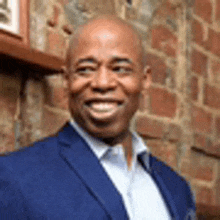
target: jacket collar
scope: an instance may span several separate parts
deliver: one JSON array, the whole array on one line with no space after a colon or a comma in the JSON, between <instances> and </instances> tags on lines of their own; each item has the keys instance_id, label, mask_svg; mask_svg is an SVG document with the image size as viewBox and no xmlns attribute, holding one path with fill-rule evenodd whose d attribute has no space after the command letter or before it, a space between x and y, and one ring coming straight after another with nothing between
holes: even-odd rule
<instances>
[{"instance_id":1,"label":"jacket collar","mask_svg":"<svg viewBox=\"0 0 220 220\"><path fill-rule=\"evenodd\" d=\"M144 154L140 155L138 159L142 165L151 176L154 180L159 188L162 195L164 199L168 209L171 215L172 219L179 220L183 219L181 218L180 217L178 211L177 204L175 204L173 196L174 196L169 188L170 187L169 184L171 183L167 183L166 179L162 178L161 174L160 173L163 168L165 165L163 164L159 161L153 156L149 153L148 155ZM165 177L168 179L169 179L169 177Z\"/></svg>"},{"instance_id":2,"label":"jacket collar","mask_svg":"<svg viewBox=\"0 0 220 220\"><path fill-rule=\"evenodd\" d=\"M67 123L63 128L58 137L61 148L60 152L61 156L77 174L81 178L83 182L88 188L101 205L111 217L112 219L119 220L124 219L128 219L127 214L120 195L107 175L97 158L88 145L80 135L76 132L72 126ZM164 165L154 157L149 153L144 153L138 157L139 160L145 169L152 177L160 189L161 192L173 219L181 219L178 213L178 209L170 189L168 185L166 180L161 177L160 171Z\"/></svg>"},{"instance_id":3,"label":"jacket collar","mask_svg":"<svg viewBox=\"0 0 220 220\"><path fill-rule=\"evenodd\" d=\"M69 123L74 129L87 143L99 160L101 160L104 156L109 150L109 149L113 147L106 144L102 141L98 139L93 137L89 134L81 127L77 124L73 118L71 118ZM140 154L144 153L148 153L149 151L147 147L140 136L135 132L134 131L130 131L132 135L132 144L133 152L135 155L135 157ZM119 144L118 144L114 146L114 148L121 145Z\"/></svg>"},{"instance_id":4,"label":"jacket collar","mask_svg":"<svg viewBox=\"0 0 220 220\"><path fill-rule=\"evenodd\" d=\"M81 137L73 128L68 122L63 128L63 129L59 134L59 143L61 147L60 154L61 156L77 174L81 179L88 189L94 196L98 200L101 205L111 217L112 219L119 220L124 219L128 219L126 211L122 201L121 197L99 162L97 158L87 144Z\"/></svg>"}]
</instances>

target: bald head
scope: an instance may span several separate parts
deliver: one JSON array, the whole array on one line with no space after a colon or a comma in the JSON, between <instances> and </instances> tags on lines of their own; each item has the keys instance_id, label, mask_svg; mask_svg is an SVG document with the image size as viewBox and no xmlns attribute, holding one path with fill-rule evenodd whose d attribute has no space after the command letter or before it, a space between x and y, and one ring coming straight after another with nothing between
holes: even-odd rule
<instances>
[{"instance_id":1,"label":"bald head","mask_svg":"<svg viewBox=\"0 0 220 220\"><path fill-rule=\"evenodd\" d=\"M131 25L122 19L112 15L102 15L89 20L84 24L78 27L74 34L70 40L69 48L68 50L66 63L67 65L67 69L71 68L72 61L74 60L74 52L77 48L81 42L86 48L87 42L90 38L99 40L100 38L105 39L105 43L113 47L117 47L120 43L126 43L133 47L133 51L137 53L140 58L141 64L144 68L144 50L141 38L136 29ZM118 39L117 42L112 39L117 35Z\"/></svg>"}]
</instances>

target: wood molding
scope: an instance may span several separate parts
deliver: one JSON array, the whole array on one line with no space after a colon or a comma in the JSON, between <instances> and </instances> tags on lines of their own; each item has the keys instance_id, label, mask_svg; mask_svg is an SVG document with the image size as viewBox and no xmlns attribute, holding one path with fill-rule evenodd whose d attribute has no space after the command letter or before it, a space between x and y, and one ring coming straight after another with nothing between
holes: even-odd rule
<instances>
[{"instance_id":1,"label":"wood molding","mask_svg":"<svg viewBox=\"0 0 220 220\"><path fill-rule=\"evenodd\" d=\"M39 51L30 47L30 43L29 34L30 30L29 25L30 0L20 0L19 3L20 8L19 15L19 32L18 34L2 29L0 31L0 54L2 59L7 60L11 62L13 59L17 61L22 64L28 65L32 69L38 70L40 71L45 70L44 73L58 72L62 72L62 67L65 61L58 57L45 53Z\"/></svg>"},{"instance_id":2,"label":"wood molding","mask_svg":"<svg viewBox=\"0 0 220 220\"><path fill-rule=\"evenodd\" d=\"M32 68L41 70L44 69L45 71L52 72L62 72L62 67L65 63L64 60L58 57L48 54L39 51L19 44L14 44L5 40L0 38L0 55L4 55L4 59L11 58L15 59L31 66Z\"/></svg>"}]
</instances>

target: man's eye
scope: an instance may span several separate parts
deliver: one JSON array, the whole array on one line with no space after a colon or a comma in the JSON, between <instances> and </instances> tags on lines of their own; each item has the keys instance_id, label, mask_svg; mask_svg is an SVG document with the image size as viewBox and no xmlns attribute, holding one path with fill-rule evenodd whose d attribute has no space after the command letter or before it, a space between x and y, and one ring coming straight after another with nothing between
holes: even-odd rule
<instances>
[{"instance_id":1,"label":"man's eye","mask_svg":"<svg viewBox=\"0 0 220 220\"><path fill-rule=\"evenodd\" d=\"M132 71L132 69L128 67L114 67L113 70L114 72L119 73L131 73Z\"/></svg>"},{"instance_id":2,"label":"man's eye","mask_svg":"<svg viewBox=\"0 0 220 220\"><path fill-rule=\"evenodd\" d=\"M90 67L79 67L81 68L77 68L76 71L77 73L82 74L90 74L94 72L96 70L94 68Z\"/></svg>"}]
</instances>

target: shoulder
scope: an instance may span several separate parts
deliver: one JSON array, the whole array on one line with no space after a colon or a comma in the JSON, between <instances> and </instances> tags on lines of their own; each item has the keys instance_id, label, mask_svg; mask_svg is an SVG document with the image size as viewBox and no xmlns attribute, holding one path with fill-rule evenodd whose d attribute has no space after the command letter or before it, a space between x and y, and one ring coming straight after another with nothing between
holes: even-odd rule
<instances>
[{"instance_id":1,"label":"shoulder","mask_svg":"<svg viewBox=\"0 0 220 220\"><path fill-rule=\"evenodd\" d=\"M20 198L22 197L20 190L21 186L23 187L28 183L36 181L36 176L41 177L46 172L44 167L51 167L52 162L59 160L57 149L57 142L56 138L50 137L32 144L32 146L22 148L18 151L5 154L0 156L0 197L7 199L11 201L14 194ZM1 205L1 198L0 203Z\"/></svg>"},{"instance_id":2,"label":"shoulder","mask_svg":"<svg viewBox=\"0 0 220 220\"><path fill-rule=\"evenodd\" d=\"M36 161L42 160L45 158L52 157L53 155L57 150L57 138L55 135L54 137L50 137L46 138L34 143L27 147L24 147L14 152L7 152L3 154L0 154L0 168L5 167L10 170L17 169L20 167L28 167L32 164L38 162Z\"/></svg>"},{"instance_id":3,"label":"shoulder","mask_svg":"<svg viewBox=\"0 0 220 220\"><path fill-rule=\"evenodd\" d=\"M151 171L156 172L161 176L166 176L166 180L170 181L177 180L175 181L185 182L184 178L178 174L175 170L164 162L159 159L156 157L150 154L150 163Z\"/></svg>"},{"instance_id":4,"label":"shoulder","mask_svg":"<svg viewBox=\"0 0 220 220\"><path fill-rule=\"evenodd\" d=\"M32 185L28 183L36 182L35 176L39 176L42 174L43 166L45 165L45 161L49 162L53 159L53 155L56 150L56 138L50 137L32 144L32 146L22 148L18 151L5 154L0 156L0 219L26 219L28 215L27 204L25 204L24 194L23 196L24 189L28 189Z\"/></svg>"},{"instance_id":5,"label":"shoulder","mask_svg":"<svg viewBox=\"0 0 220 220\"><path fill-rule=\"evenodd\" d=\"M165 181L167 185L174 186L178 187L176 188L188 189L189 184L187 182L183 176L182 176L176 171L171 167L169 166L164 162L160 160L154 156L150 155L150 165L152 173L156 173L157 174Z\"/></svg>"},{"instance_id":6,"label":"shoulder","mask_svg":"<svg viewBox=\"0 0 220 220\"><path fill-rule=\"evenodd\" d=\"M194 197L191 190L190 184L186 181L184 177L179 174L179 173L169 166L164 162L161 161L157 158L151 155L150 156L150 162L151 172L154 174L158 175L162 180L166 187L168 191L172 193L173 197L175 197L176 201L177 202L183 201L187 203L189 207L193 207L195 206L195 202Z\"/></svg>"}]
</instances>

